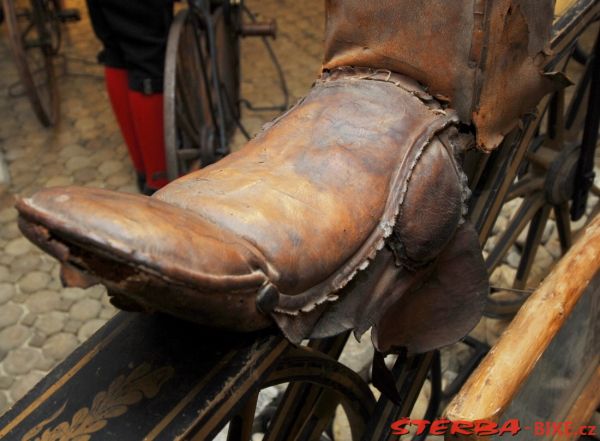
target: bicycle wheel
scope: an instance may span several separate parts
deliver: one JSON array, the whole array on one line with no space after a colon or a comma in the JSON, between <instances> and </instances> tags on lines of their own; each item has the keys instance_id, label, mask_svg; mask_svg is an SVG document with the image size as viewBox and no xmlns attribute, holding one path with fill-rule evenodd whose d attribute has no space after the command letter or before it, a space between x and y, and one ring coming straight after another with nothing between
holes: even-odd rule
<instances>
[{"instance_id":1,"label":"bicycle wheel","mask_svg":"<svg viewBox=\"0 0 600 441\"><path fill-rule=\"evenodd\" d=\"M290 439L309 441L323 441L332 438L328 435L338 405L342 406L350 422L353 441L359 441L364 433L366 425L375 408L375 400L367 384L362 381L359 376L340 363L317 353L303 349L296 354L291 354L281 360L264 385L266 387L276 385L287 384L287 390L273 413L273 417L268 421L263 422L263 427L257 427L252 414L252 423L253 431L260 431L265 434L263 440L268 441L282 441ZM242 418L230 426L230 439L248 440L247 436L232 437L233 432L241 432L238 428L244 427ZM299 403L291 397L302 397L303 402ZM313 403L313 406L306 406L308 400ZM300 404L299 409L295 405Z\"/></svg>"},{"instance_id":2,"label":"bicycle wheel","mask_svg":"<svg viewBox=\"0 0 600 441\"><path fill-rule=\"evenodd\" d=\"M243 369L250 369L253 380L245 376L231 381L230 389L214 406L213 411L201 414L183 433L179 433L180 439L210 440L214 439L225 440L223 432L227 432L227 441L248 441L256 434L262 434L263 441L329 441L330 428L338 405L342 406L350 422L353 441L360 441L375 408L375 399L369 387L358 374L336 360L335 356L341 351L348 336L347 334L328 339L311 342L308 346L294 346L278 338L278 345L264 354L257 354L247 361ZM275 394L273 386L278 390L286 389L283 395Z\"/></svg>"},{"instance_id":3,"label":"bicycle wheel","mask_svg":"<svg viewBox=\"0 0 600 441\"><path fill-rule=\"evenodd\" d=\"M343 429L342 439L384 441L389 439L390 423L414 413L416 401L424 388L429 370L435 371L436 360L439 368L439 360L434 352L407 357L403 355L398 357L390 374L388 387L397 389L397 402L392 402L384 394L376 402L366 381L358 374L336 360L339 356L349 333L328 339L311 341L307 347L292 348L278 360L276 367L262 385L261 389L275 385L287 385L285 392L278 396L260 413L255 412L258 394L253 396L230 421L227 441L246 440L255 435L264 441L328 441L335 440L336 429ZM424 416L431 419L437 415L439 396L432 396ZM334 419L342 417L342 426L335 426ZM406 439L422 440L422 435ZM424 417L417 411L416 418Z\"/></svg>"},{"instance_id":4,"label":"bicycle wheel","mask_svg":"<svg viewBox=\"0 0 600 441\"><path fill-rule=\"evenodd\" d=\"M543 270L549 271L553 261L565 253L572 243L571 219L572 200L577 184L578 168L582 147L588 116L595 112L589 99L592 78L597 78L599 68L592 62L594 57L580 70L573 61L581 62L581 46L589 53L594 53L593 40L597 51L598 39L580 38L586 42L573 42L571 55L560 61L559 68L578 80L573 87L561 90L548 98L536 121L525 128L521 140L529 143L523 160L519 165L518 174L503 203L515 206L498 235L492 239L486 262L492 281L492 291L488 299L485 315L495 318L510 318L516 313L522 304L541 281ZM537 253L541 249L544 233L556 229L560 246L557 255L545 258L544 268L533 271ZM494 277L508 257L516 268L514 275ZM586 37L599 35L596 27L589 29ZM499 281L494 287L494 280Z\"/></svg>"},{"instance_id":5,"label":"bicycle wheel","mask_svg":"<svg viewBox=\"0 0 600 441\"><path fill-rule=\"evenodd\" d=\"M9 43L22 85L34 112L41 123L47 127L58 123L59 105L58 86L52 57L58 52L60 43L60 26L56 15L57 9L57 3L53 0L30 0L29 4L18 2L25 7L17 8L15 0L3 0L3 7L9 39Z\"/></svg>"},{"instance_id":6,"label":"bicycle wheel","mask_svg":"<svg viewBox=\"0 0 600 441\"><path fill-rule=\"evenodd\" d=\"M192 170L212 163L229 152L225 147L235 129L239 113L239 91L240 83L238 27L240 17L239 5L229 5L226 10L218 5L207 19L201 11L194 8L184 9L177 14L170 29L167 46L164 89L165 101L165 142L168 179L172 180ZM211 56L209 36L209 22L213 30L216 53L215 59ZM216 79L214 73L215 66L218 73Z\"/></svg>"}]
</instances>

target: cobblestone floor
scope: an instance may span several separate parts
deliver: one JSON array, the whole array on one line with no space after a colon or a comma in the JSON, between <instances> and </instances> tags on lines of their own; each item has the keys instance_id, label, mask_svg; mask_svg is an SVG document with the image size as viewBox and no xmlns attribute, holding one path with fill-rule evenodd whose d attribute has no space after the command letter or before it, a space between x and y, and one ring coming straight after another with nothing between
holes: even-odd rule
<instances>
[{"instance_id":1,"label":"cobblestone floor","mask_svg":"<svg viewBox=\"0 0 600 441\"><path fill-rule=\"evenodd\" d=\"M43 187L73 184L100 187L130 192L136 191L133 174L122 139L110 110L99 67L78 60L93 61L99 48L85 15L81 22L69 24L63 50L69 61L61 79L62 122L55 129L43 129L36 120L25 98L8 96L7 88L18 80L4 36L0 40L0 151L4 154L12 180L5 192L0 189L0 414L21 397L46 373L111 317L115 311L108 302L104 289L99 286L86 290L61 288L57 263L21 237L16 224L16 212L12 207L16 196L25 196ZM250 0L249 7L262 15L277 19L279 34L274 46L283 66L293 102L307 91L320 69L323 17L323 0ZM242 94L256 104L274 104L280 101L275 72L259 40L246 39L243 43L243 77ZM544 235L544 246L538 257L535 276L539 282L558 257L558 242L552 225ZM362 344L351 343L343 360L358 370L364 369L371 355L369 340L365 337ZM466 356L465 348L456 345L444 352L443 363L446 382L452 380ZM484 319L474 332L478 338L491 344L496 341L506 325L505 321ZM493 283L500 286L508 284L520 254L516 246L494 276ZM253 134L276 113L243 111L243 123ZM515 206L507 206L494 231L500 234ZM85 12L82 0L67 0L67 6L79 7ZM344 440L346 425L337 424L338 440ZM417 403L419 413L426 406L427 390ZM233 143L238 146L243 143L242 135L237 135Z\"/></svg>"}]
</instances>

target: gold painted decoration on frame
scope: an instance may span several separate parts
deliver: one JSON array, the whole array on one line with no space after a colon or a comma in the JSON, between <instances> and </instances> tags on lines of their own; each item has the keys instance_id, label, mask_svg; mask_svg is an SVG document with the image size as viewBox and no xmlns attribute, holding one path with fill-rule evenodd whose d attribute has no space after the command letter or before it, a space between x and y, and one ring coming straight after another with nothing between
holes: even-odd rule
<instances>
[{"instance_id":1,"label":"gold painted decoration on frame","mask_svg":"<svg viewBox=\"0 0 600 441\"><path fill-rule=\"evenodd\" d=\"M117 417L126 413L129 407L138 403L143 399L149 399L155 397L164 383L174 375L174 369L169 366L163 367L153 370L148 363L143 363L127 375L120 375L109 385L108 390L99 392L95 397L90 408L84 406L74 414L70 422L65 421L52 428L46 429L42 434L37 436L44 428L59 417L67 406L66 402L52 415L41 422L24 435L21 441L87 441L91 439L91 435L103 429L107 424L109 419Z\"/></svg>"}]
</instances>

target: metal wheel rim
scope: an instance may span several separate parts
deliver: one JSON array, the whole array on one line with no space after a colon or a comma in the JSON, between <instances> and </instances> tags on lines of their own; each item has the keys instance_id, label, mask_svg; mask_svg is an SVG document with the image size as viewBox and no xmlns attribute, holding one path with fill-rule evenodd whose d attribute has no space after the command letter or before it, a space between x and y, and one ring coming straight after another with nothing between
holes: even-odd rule
<instances>
[{"instance_id":1,"label":"metal wheel rim","mask_svg":"<svg viewBox=\"0 0 600 441\"><path fill-rule=\"evenodd\" d=\"M52 55L51 51L46 51L41 48L39 48L43 58L43 71L45 75L45 80L47 93L41 94L27 59L27 50L24 45L16 13L15 5L13 0L3 0L3 7L9 38L9 44L22 83L33 110L40 123L46 127L54 125L58 122L59 106L58 85L56 79ZM36 22L33 26L38 27L39 23ZM32 6L36 0L32 0Z\"/></svg>"},{"instance_id":2,"label":"metal wheel rim","mask_svg":"<svg viewBox=\"0 0 600 441\"><path fill-rule=\"evenodd\" d=\"M185 97L189 100L196 99L194 103L188 105L188 110L183 110L184 104L182 98L183 88L180 83L184 76L192 77L193 73L180 72L182 68L178 65L180 47L189 36L185 32L191 32L190 27L199 27L202 19L194 10L188 8L178 12L172 23L168 38L165 67L164 94L165 147L167 163L167 172L169 180L174 180L186 172L185 155L198 159L201 166L213 162L218 159L215 155L214 148L216 141L210 134L214 130L215 124L210 114L209 99L215 100L215 92L211 88L211 97L206 97L205 87L199 87L198 97ZM219 62L224 66L231 65L238 55L235 45L233 53L226 51L224 47L231 49L231 43L237 44L237 36L231 37L224 19L222 8L217 8L211 15L216 28L216 37L221 44L219 54ZM233 75L227 77L228 83L225 87L229 88L233 86L235 95L239 94L239 75ZM190 145L182 134L182 125L188 126L185 135L195 132L190 137L195 139L195 145ZM235 126L234 119L229 119L227 126L228 137L232 134ZM186 113L186 118L193 117L193 119L182 120L181 115ZM190 108L195 109L195 115L190 115ZM221 67L221 71L228 72L232 70ZM195 72L197 80L202 72ZM237 96L233 96L234 102L237 106ZM193 162L194 158L188 161Z\"/></svg>"}]
</instances>

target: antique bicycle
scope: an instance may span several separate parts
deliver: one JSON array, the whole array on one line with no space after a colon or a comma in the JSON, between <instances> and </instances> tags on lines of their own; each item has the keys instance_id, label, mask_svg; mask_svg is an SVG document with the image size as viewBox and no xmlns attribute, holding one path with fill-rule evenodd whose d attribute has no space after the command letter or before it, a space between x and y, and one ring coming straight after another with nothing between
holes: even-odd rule
<instances>
[{"instance_id":1,"label":"antique bicycle","mask_svg":"<svg viewBox=\"0 0 600 441\"><path fill-rule=\"evenodd\" d=\"M228 423L227 441L249 440L254 433L261 432L266 440L323 440L330 436L328 428L339 404L347 412L353 439L366 441L395 439L390 433L390 422L409 415L428 375L433 386L425 419L433 419L464 378L441 389L439 351L409 356L401 353L392 370L397 396L393 401L384 395L377 401L363 377L337 361L350 334L293 345L277 334L266 332L245 335L218 333L162 316L150 317L121 313L50 375L2 419L1 435L30 441L40 434L56 435L61 430L124 439L214 439ZM468 216L478 229L481 244L487 241L503 204L515 197L526 201L497 247L488 255L488 266L491 270L520 233L529 225L518 273L520 282L527 279L539 242L540 231L554 209L564 251L571 245L569 217L578 218L591 185L590 169L598 135L598 80L600 76L598 26L600 3L596 0L575 0L559 4L551 42L552 56L545 67L548 72L565 71L575 58L586 63L575 79L575 94L560 90L540 101L537 111L524 117L521 126L505 138L504 144L491 156L471 149L463 160L473 194ZM261 389L278 384L289 384L266 420L255 412ZM491 313L512 313L524 299L511 299L509 308L491 298ZM511 287L498 287L517 294L527 290ZM381 358L375 357L374 370L383 368ZM591 46L582 39L591 37Z\"/></svg>"},{"instance_id":2,"label":"antique bicycle","mask_svg":"<svg viewBox=\"0 0 600 441\"><path fill-rule=\"evenodd\" d=\"M54 61L60 50L61 42L61 23L80 20L79 10L62 8L60 0L32 0L28 1L12 0L3 0L2 4L8 35L9 44L18 71L20 82L36 116L42 125L48 127L57 123L60 103L57 78Z\"/></svg>"},{"instance_id":3,"label":"antique bicycle","mask_svg":"<svg viewBox=\"0 0 600 441\"><path fill-rule=\"evenodd\" d=\"M288 107L289 96L284 74L268 39L276 37L276 26L274 21L259 21L243 1L231 2L226 1L190 0L187 7L178 12L173 21L168 38L165 71L165 145L169 180L173 180L195 168L210 164L229 153L229 142L236 128L240 129L248 140L249 136L240 121L241 104L252 110L284 110ZM255 106L240 97L240 38L251 37L260 37L277 73L282 96L282 104L273 106Z\"/></svg>"}]
</instances>

